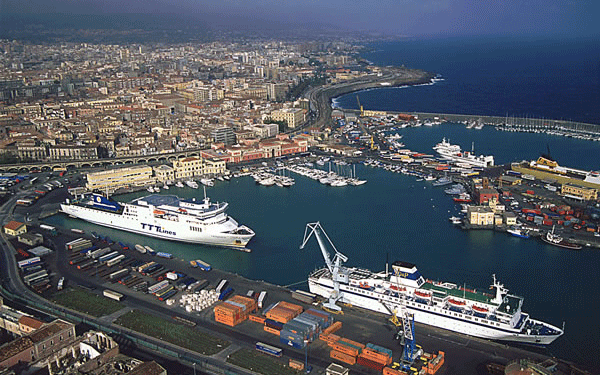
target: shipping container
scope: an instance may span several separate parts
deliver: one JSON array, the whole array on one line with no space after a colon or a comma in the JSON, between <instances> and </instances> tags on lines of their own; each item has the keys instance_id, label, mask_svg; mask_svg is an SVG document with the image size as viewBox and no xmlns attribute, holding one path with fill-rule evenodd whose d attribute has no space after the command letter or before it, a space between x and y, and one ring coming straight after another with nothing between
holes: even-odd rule
<instances>
[{"instance_id":1,"label":"shipping container","mask_svg":"<svg viewBox=\"0 0 600 375\"><path fill-rule=\"evenodd\" d=\"M106 289L106 290L103 291L103 295L108 298L110 298L114 300L121 301L124 297L122 294L117 292Z\"/></svg>"},{"instance_id":2,"label":"shipping container","mask_svg":"<svg viewBox=\"0 0 600 375\"><path fill-rule=\"evenodd\" d=\"M315 294L307 292L300 290L294 290L296 291L292 291L292 298L308 304L311 304L315 302L317 297Z\"/></svg>"},{"instance_id":3,"label":"shipping container","mask_svg":"<svg viewBox=\"0 0 600 375\"><path fill-rule=\"evenodd\" d=\"M262 308L264 304L266 296L267 296L267 292L265 291L261 291L258 297L257 304L258 304L258 308Z\"/></svg>"},{"instance_id":4,"label":"shipping container","mask_svg":"<svg viewBox=\"0 0 600 375\"><path fill-rule=\"evenodd\" d=\"M331 350L330 355L330 357L334 359L342 362L346 364L353 365L356 363L356 356L354 356L334 350Z\"/></svg>"},{"instance_id":5,"label":"shipping container","mask_svg":"<svg viewBox=\"0 0 600 375\"><path fill-rule=\"evenodd\" d=\"M221 292L218 298L221 301L226 299L229 295L233 293L233 289L230 287Z\"/></svg>"},{"instance_id":6,"label":"shipping container","mask_svg":"<svg viewBox=\"0 0 600 375\"><path fill-rule=\"evenodd\" d=\"M124 258L125 260L125 255L120 255L116 257L107 261L106 264L107 267L111 267L117 264L123 260Z\"/></svg>"},{"instance_id":7,"label":"shipping container","mask_svg":"<svg viewBox=\"0 0 600 375\"><path fill-rule=\"evenodd\" d=\"M358 355L356 363L363 366L371 368L379 372L383 372L382 371L385 366L382 364L363 357L359 356Z\"/></svg>"},{"instance_id":8,"label":"shipping container","mask_svg":"<svg viewBox=\"0 0 600 375\"><path fill-rule=\"evenodd\" d=\"M106 247L92 251L87 254L88 256L94 259L96 259L111 252L112 251L110 247Z\"/></svg>"},{"instance_id":9,"label":"shipping container","mask_svg":"<svg viewBox=\"0 0 600 375\"><path fill-rule=\"evenodd\" d=\"M228 282L227 280L223 279L217 284L217 287L215 289L216 292L220 294L223 289L227 286Z\"/></svg>"},{"instance_id":10,"label":"shipping container","mask_svg":"<svg viewBox=\"0 0 600 375\"><path fill-rule=\"evenodd\" d=\"M22 269L23 268L27 266L41 263L41 258L39 257L33 257L35 258L31 258L24 260L20 261L17 263L18 267Z\"/></svg>"},{"instance_id":11,"label":"shipping container","mask_svg":"<svg viewBox=\"0 0 600 375\"><path fill-rule=\"evenodd\" d=\"M170 298L176 295L177 292L178 294L178 291L174 289L158 297L159 300L161 301L165 301Z\"/></svg>"},{"instance_id":12,"label":"shipping container","mask_svg":"<svg viewBox=\"0 0 600 375\"><path fill-rule=\"evenodd\" d=\"M118 251L114 251L104 255L97 258L100 263L103 263L116 257L120 254L119 253Z\"/></svg>"},{"instance_id":13,"label":"shipping container","mask_svg":"<svg viewBox=\"0 0 600 375\"><path fill-rule=\"evenodd\" d=\"M283 329L284 324L280 322L270 319L266 318L264 321L264 323L265 325L275 329L279 330Z\"/></svg>"},{"instance_id":14,"label":"shipping container","mask_svg":"<svg viewBox=\"0 0 600 375\"><path fill-rule=\"evenodd\" d=\"M270 327L265 325L263 328L264 331L275 335L280 336L281 331Z\"/></svg>"},{"instance_id":15,"label":"shipping container","mask_svg":"<svg viewBox=\"0 0 600 375\"><path fill-rule=\"evenodd\" d=\"M127 269L122 269L120 270L109 274L109 279L112 280L117 280L129 274L130 271Z\"/></svg>"}]
</instances>

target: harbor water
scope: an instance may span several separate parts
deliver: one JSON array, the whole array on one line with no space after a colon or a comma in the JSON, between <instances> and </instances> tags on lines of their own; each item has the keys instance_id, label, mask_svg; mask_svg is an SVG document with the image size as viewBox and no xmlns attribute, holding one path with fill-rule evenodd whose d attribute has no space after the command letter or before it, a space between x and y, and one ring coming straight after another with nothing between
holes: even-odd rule
<instances>
[{"instance_id":1,"label":"harbor water","mask_svg":"<svg viewBox=\"0 0 600 375\"><path fill-rule=\"evenodd\" d=\"M216 267L254 279L306 289L306 278L312 270L325 265L316 241L311 241L303 251L299 249L306 222L320 221L340 252L350 257L346 265L363 267L373 270L384 270L387 254L390 261L401 260L415 263L426 278L453 282L479 289L488 289L493 273L512 292L525 298L524 308L532 317L560 326L565 322L566 334L550 346L551 353L589 366L600 367L593 355L600 346L597 317L600 306L600 285L597 280L600 251L589 249L577 252L557 248L532 239L522 239L488 230L464 231L452 225L447 218L458 214L458 207L443 190L432 186L430 182L357 164L356 171L359 178L369 180L362 186L330 187L303 176L292 174L297 183L290 188L257 185L250 176L235 178L228 182L215 181L215 186L206 190L211 199L230 202L229 214L241 223L250 226L257 234L248 245L252 252L247 253L234 250L164 241L101 227L59 214L46 219L51 224L97 232L130 245L140 243L187 260L201 259ZM458 125L448 125L404 129L407 146L412 138L427 151L443 137L480 143L481 139L495 135L499 138L494 150L522 159L531 153L527 145L554 141L559 144L573 140L541 134L502 133L490 128L477 131ZM199 199L203 198L202 190L172 187L160 193ZM115 197L122 202L148 193L144 191ZM587 141L591 151L600 155L600 143ZM350 166L338 166L341 172L349 173ZM505 135L518 138L502 140Z\"/></svg>"},{"instance_id":2,"label":"harbor water","mask_svg":"<svg viewBox=\"0 0 600 375\"><path fill-rule=\"evenodd\" d=\"M356 169L358 177L369 181L362 186L331 187L292 173L297 183L290 188L258 186L251 177L236 178L229 182L218 182L206 191L212 199L230 202L229 214L242 224L249 225L257 234L248 245L252 253L165 241L100 227L58 214L45 220L52 224L97 232L130 245L140 243L187 260L202 259L213 266L251 278L306 289L307 274L325 263L315 240L299 251L306 222L320 221L340 252L349 257L348 265L383 271L388 253L390 261L401 260L415 263L425 278L448 281L478 289L489 287L492 273L512 292L525 298L523 309L535 318L560 326L565 322L565 334L549 346L550 353L593 368L600 369L600 325L597 317L600 310L599 250L572 251L553 247L533 239L522 239L488 230L465 231L453 226L447 219L458 213L457 207L442 189L411 177L359 165ZM404 65L440 73L444 80L433 85L405 88L385 88L358 93L365 109L530 117L565 119L600 124L600 43L586 39L566 42L495 40L448 40L395 42L372 45L365 58L382 65ZM494 155L497 164L536 158L549 147L553 157L563 166L599 170L600 143L540 134L499 132L489 126L477 131L458 124L400 129L406 148L433 154L431 147L445 137L469 151L473 143L477 154ZM203 199L201 190L172 188L160 194L173 194L188 198ZM357 109L356 94L348 94L335 100L340 107ZM118 200L126 202L147 192L117 196Z\"/></svg>"}]
</instances>

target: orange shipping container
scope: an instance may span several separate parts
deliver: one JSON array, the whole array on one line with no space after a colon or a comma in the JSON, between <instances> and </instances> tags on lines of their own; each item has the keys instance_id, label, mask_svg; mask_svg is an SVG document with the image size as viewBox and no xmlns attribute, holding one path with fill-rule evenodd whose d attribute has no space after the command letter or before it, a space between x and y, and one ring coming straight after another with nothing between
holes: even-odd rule
<instances>
[{"instance_id":1,"label":"orange shipping container","mask_svg":"<svg viewBox=\"0 0 600 375\"><path fill-rule=\"evenodd\" d=\"M256 310L256 301L253 299L248 297L237 295L236 295L232 297L227 300L230 301L238 303L243 305L246 306L246 310L249 312L252 312Z\"/></svg>"},{"instance_id":2,"label":"orange shipping container","mask_svg":"<svg viewBox=\"0 0 600 375\"><path fill-rule=\"evenodd\" d=\"M443 351L439 351L437 356L430 361L427 365L427 373L431 375L434 375L441 367L444 363L444 358L445 354Z\"/></svg>"},{"instance_id":3,"label":"orange shipping container","mask_svg":"<svg viewBox=\"0 0 600 375\"><path fill-rule=\"evenodd\" d=\"M301 362L290 358L289 361L289 367L299 370L303 370L304 368L304 363Z\"/></svg>"},{"instance_id":4,"label":"orange shipping container","mask_svg":"<svg viewBox=\"0 0 600 375\"><path fill-rule=\"evenodd\" d=\"M280 335L280 331L278 330L265 325L263 330L269 333L274 334L278 336Z\"/></svg>"},{"instance_id":5,"label":"orange shipping container","mask_svg":"<svg viewBox=\"0 0 600 375\"><path fill-rule=\"evenodd\" d=\"M327 334L334 333L341 329L342 327L342 322L338 321L335 322L323 331L323 332Z\"/></svg>"},{"instance_id":6,"label":"orange shipping container","mask_svg":"<svg viewBox=\"0 0 600 375\"><path fill-rule=\"evenodd\" d=\"M342 341L354 346L358 347L362 349L364 349L366 346L364 344L345 338L341 338L340 341Z\"/></svg>"},{"instance_id":7,"label":"orange shipping container","mask_svg":"<svg viewBox=\"0 0 600 375\"><path fill-rule=\"evenodd\" d=\"M354 365L356 363L356 359L355 356L353 356L334 350L333 349L330 353L330 357L350 365Z\"/></svg>"},{"instance_id":8,"label":"orange shipping container","mask_svg":"<svg viewBox=\"0 0 600 375\"><path fill-rule=\"evenodd\" d=\"M244 320L240 320L232 319L224 317L216 316L215 319L216 322L224 324L230 326L235 326L243 321Z\"/></svg>"},{"instance_id":9,"label":"orange shipping container","mask_svg":"<svg viewBox=\"0 0 600 375\"><path fill-rule=\"evenodd\" d=\"M391 364L392 360L392 359L389 355L372 350L368 348L364 348L366 349L363 349L359 356L381 364L387 365Z\"/></svg>"},{"instance_id":10,"label":"orange shipping container","mask_svg":"<svg viewBox=\"0 0 600 375\"><path fill-rule=\"evenodd\" d=\"M279 306L289 309L295 312L296 314L296 315L300 314L303 310L302 306L290 303L285 301L281 301L279 304Z\"/></svg>"},{"instance_id":11,"label":"orange shipping container","mask_svg":"<svg viewBox=\"0 0 600 375\"><path fill-rule=\"evenodd\" d=\"M406 372L390 368L391 367L385 367L383 370L383 375L407 375L407 373Z\"/></svg>"},{"instance_id":12,"label":"orange shipping container","mask_svg":"<svg viewBox=\"0 0 600 375\"><path fill-rule=\"evenodd\" d=\"M261 316L254 315L250 314L252 315L249 315L249 320L262 324L264 324L265 318Z\"/></svg>"},{"instance_id":13,"label":"orange shipping container","mask_svg":"<svg viewBox=\"0 0 600 375\"><path fill-rule=\"evenodd\" d=\"M339 342L341 341L336 341L332 346L333 349L340 352L356 357L359 353L358 349L353 347L344 345Z\"/></svg>"}]
</instances>

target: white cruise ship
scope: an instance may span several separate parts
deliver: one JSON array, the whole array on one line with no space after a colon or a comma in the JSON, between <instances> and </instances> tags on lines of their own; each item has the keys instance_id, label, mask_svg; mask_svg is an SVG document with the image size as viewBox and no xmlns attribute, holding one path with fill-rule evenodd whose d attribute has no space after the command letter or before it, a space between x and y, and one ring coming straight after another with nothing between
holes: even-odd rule
<instances>
[{"instance_id":1,"label":"white cruise ship","mask_svg":"<svg viewBox=\"0 0 600 375\"><path fill-rule=\"evenodd\" d=\"M484 168L494 166L494 157L492 156L474 155L473 152L465 151L461 150L460 146L451 144L444 137L441 143L436 144L433 148L442 158L453 162L460 166L469 167L480 167Z\"/></svg>"},{"instance_id":2,"label":"white cruise ship","mask_svg":"<svg viewBox=\"0 0 600 375\"><path fill-rule=\"evenodd\" d=\"M169 240L218 246L238 248L246 251L245 246L255 234L251 229L243 225L239 225L236 221L225 213L229 203L212 203L207 197L199 203L194 200L184 200L172 195L151 195L135 199L129 203L121 203L113 201L99 194L87 194L76 200L61 204L61 211L69 215L100 225L145 235Z\"/></svg>"},{"instance_id":3,"label":"white cruise ship","mask_svg":"<svg viewBox=\"0 0 600 375\"><path fill-rule=\"evenodd\" d=\"M315 233L325 260L327 267L316 270L309 275L308 282L310 292L329 299L323 305L328 308L340 309L336 302L345 303L386 314L398 314L404 312L415 315L413 319L417 322L480 338L534 345L548 345L563 334L563 330L547 323L532 319L522 310L523 298L508 293L508 290L493 277L493 295L447 282L435 282L424 279L414 264L398 261L393 263L391 273L385 272L375 273L365 269L345 267L341 264L349 258L339 253L318 222L307 224L302 249L311 235ZM327 239L335 252L334 258L330 259L329 252L325 245Z\"/></svg>"},{"instance_id":4,"label":"white cruise ship","mask_svg":"<svg viewBox=\"0 0 600 375\"><path fill-rule=\"evenodd\" d=\"M339 284L339 301L378 312L389 314L389 309L398 311L402 308L413 314L416 322L482 338L536 345L547 345L563 334L562 330L547 323L532 319L521 310L523 298L512 295L494 278L493 282L494 296L450 283L437 283L424 279L413 264L402 262L395 262L392 266L392 274L374 273L367 270L355 268L348 268L348 282ZM329 298L334 290L334 284L329 269L323 268L313 272L308 279L310 292L324 297Z\"/></svg>"}]
</instances>

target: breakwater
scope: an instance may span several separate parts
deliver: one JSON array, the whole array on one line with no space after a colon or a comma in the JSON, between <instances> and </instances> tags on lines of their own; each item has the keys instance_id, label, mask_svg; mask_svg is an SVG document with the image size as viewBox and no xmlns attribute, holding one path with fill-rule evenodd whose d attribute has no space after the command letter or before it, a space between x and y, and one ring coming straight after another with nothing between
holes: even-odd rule
<instances>
[{"instance_id":1,"label":"breakwater","mask_svg":"<svg viewBox=\"0 0 600 375\"><path fill-rule=\"evenodd\" d=\"M473 121L477 122L481 122L486 125L501 126L507 129L513 128L520 131L529 131L533 132L547 130L566 130L574 132L578 132L600 134L600 124L595 124L578 122L563 120L557 120L541 118L513 117L489 116L462 114L434 113L435 112L411 112L389 111L377 111L378 113L392 115L397 115L401 113L413 115L421 119L430 119L437 118L451 122L465 123ZM352 109L342 109L348 113L360 114L360 110Z\"/></svg>"}]
</instances>

